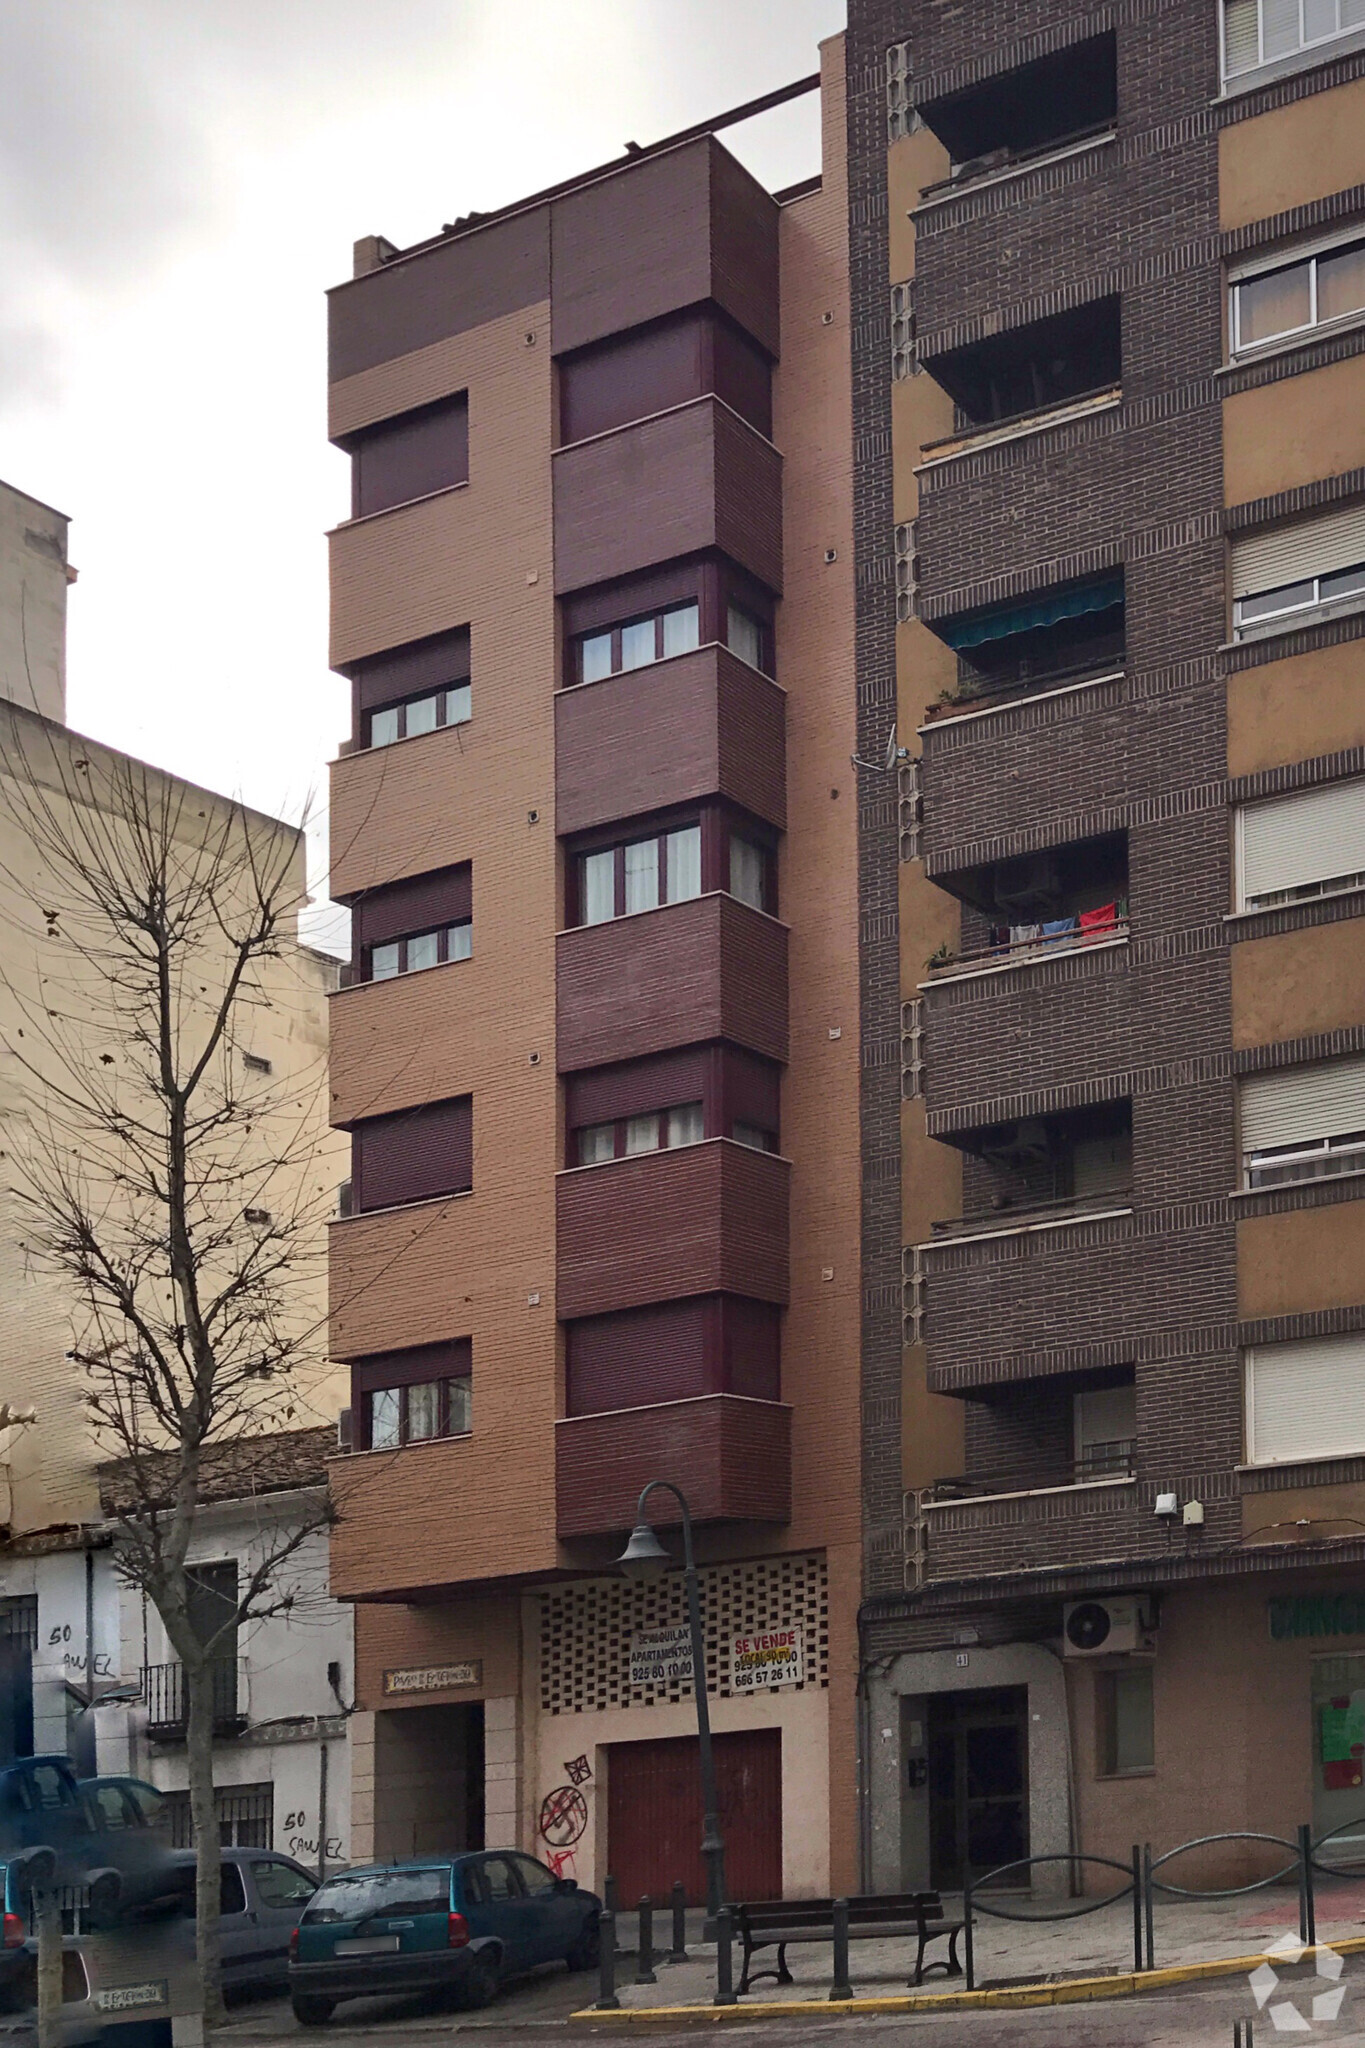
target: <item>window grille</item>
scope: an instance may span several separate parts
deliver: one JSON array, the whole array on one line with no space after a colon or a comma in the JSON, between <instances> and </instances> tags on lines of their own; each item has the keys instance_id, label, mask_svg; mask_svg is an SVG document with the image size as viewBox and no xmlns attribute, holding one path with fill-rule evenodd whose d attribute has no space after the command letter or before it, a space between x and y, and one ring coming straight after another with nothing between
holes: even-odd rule
<instances>
[{"instance_id":1,"label":"window grille","mask_svg":"<svg viewBox=\"0 0 1365 2048\"><path fill-rule=\"evenodd\" d=\"M899 860L903 865L920 857L923 808L919 760L910 760L899 765L897 773L898 783Z\"/></svg>"},{"instance_id":2,"label":"window grille","mask_svg":"<svg viewBox=\"0 0 1365 2048\"><path fill-rule=\"evenodd\" d=\"M919 367L914 355L915 327L913 280L891 286L891 336L893 381L900 381L916 373Z\"/></svg>"},{"instance_id":3,"label":"window grille","mask_svg":"<svg viewBox=\"0 0 1365 2048\"><path fill-rule=\"evenodd\" d=\"M214 1802L221 1846L266 1849L273 1848L273 1784L268 1782L215 1788ZM165 1796L171 1824L172 1847L183 1849L193 1847L189 1791L169 1791Z\"/></svg>"},{"instance_id":4,"label":"window grille","mask_svg":"<svg viewBox=\"0 0 1365 2048\"><path fill-rule=\"evenodd\" d=\"M898 623L908 622L913 616L915 595L917 587L917 565L915 549L915 522L909 521L895 526L894 539L896 614Z\"/></svg>"},{"instance_id":5,"label":"window grille","mask_svg":"<svg viewBox=\"0 0 1365 2048\"><path fill-rule=\"evenodd\" d=\"M924 1339L925 1303L925 1275L921 1250L917 1247L902 1247L902 1341L907 1348L919 1345Z\"/></svg>"},{"instance_id":6,"label":"window grille","mask_svg":"<svg viewBox=\"0 0 1365 2048\"><path fill-rule=\"evenodd\" d=\"M918 116L910 103L909 94L911 71L908 42L890 46L886 54L886 76L888 141L893 142L914 132L918 124Z\"/></svg>"},{"instance_id":7,"label":"window grille","mask_svg":"<svg viewBox=\"0 0 1365 2048\"><path fill-rule=\"evenodd\" d=\"M675 1680L636 1688L630 1684L631 1637L639 1632L687 1623L684 1577L679 1570L652 1584L636 1584L619 1575L555 1588L541 1595L541 1711L557 1714L675 1703L692 1698L690 1683ZM714 1697L730 1697L729 1645L734 1636L796 1626L803 1630L806 1686L828 1686L828 1595L826 1562L820 1555L793 1555L703 1568L700 1574L708 1690Z\"/></svg>"},{"instance_id":8,"label":"window grille","mask_svg":"<svg viewBox=\"0 0 1365 2048\"><path fill-rule=\"evenodd\" d=\"M0 1597L0 1641L18 1642L32 1652L37 1647L38 1633L38 1603L35 1595Z\"/></svg>"},{"instance_id":9,"label":"window grille","mask_svg":"<svg viewBox=\"0 0 1365 2048\"><path fill-rule=\"evenodd\" d=\"M922 999L916 998L903 1003L901 1007L901 1094L903 1100L916 1099L924 1095L924 1066L923 1049L924 1027L924 1004Z\"/></svg>"}]
</instances>

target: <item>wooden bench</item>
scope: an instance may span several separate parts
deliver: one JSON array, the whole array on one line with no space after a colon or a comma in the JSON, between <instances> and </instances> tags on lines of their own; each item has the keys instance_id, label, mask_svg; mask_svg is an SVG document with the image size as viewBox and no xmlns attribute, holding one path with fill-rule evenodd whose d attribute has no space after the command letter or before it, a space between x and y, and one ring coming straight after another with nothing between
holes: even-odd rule
<instances>
[{"instance_id":1,"label":"wooden bench","mask_svg":"<svg viewBox=\"0 0 1365 2048\"><path fill-rule=\"evenodd\" d=\"M945 1919L940 1893L925 1891L906 1894L853 1896L849 1900L849 1940L914 1936L918 1943L912 1985L921 1985L927 1970L943 1968L948 1977L962 1974L956 1944L964 1923ZM743 1946L743 1969L738 1989L741 1994L762 1978L772 1977L781 1985L794 1982L785 1959L789 1944L833 1942L833 1899L823 1899L740 1903L733 1908L735 1925ZM751 1966L757 1950L777 1945L777 1967L754 1971ZM927 1944L946 1936L949 1943L948 1956L926 1965L924 1958Z\"/></svg>"}]
</instances>

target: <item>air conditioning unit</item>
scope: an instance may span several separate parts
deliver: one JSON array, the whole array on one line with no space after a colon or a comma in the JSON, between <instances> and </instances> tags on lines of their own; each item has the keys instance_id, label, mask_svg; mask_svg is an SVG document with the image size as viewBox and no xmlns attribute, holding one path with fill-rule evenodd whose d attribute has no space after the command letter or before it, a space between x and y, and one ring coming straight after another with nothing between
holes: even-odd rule
<instances>
[{"instance_id":1,"label":"air conditioning unit","mask_svg":"<svg viewBox=\"0 0 1365 2048\"><path fill-rule=\"evenodd\" d=\"M1143 1614L1143 1602L1139 1596L1113 1596L1067 1603L1064 1608L1063 1651L1068 1659L1152 1652L1155 1646L1153 1632Z\"/></svg>"}]
</instances>

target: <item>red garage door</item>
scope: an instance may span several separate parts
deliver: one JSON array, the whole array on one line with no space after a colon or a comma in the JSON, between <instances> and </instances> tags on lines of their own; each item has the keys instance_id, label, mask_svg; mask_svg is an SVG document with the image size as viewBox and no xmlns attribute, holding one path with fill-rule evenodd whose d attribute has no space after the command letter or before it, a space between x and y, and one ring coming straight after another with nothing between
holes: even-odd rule
<instances>
[{"instance_id":1,"label":"red garage door","mask_svg":"<svg viewBox=\"0 0 1365 2048\"><path fill-rule=\"evenodd\" d=\"M705 1886L700 1847L702 1816L698 1746L695 1738L614 1744L609 1751L607 1857L622 1909L630 1911L645 1893L658 1902L669 1897L673 1882L683 1879L692 1905L705 1903ZM720 1823L726 1846L726 1887L731 1901L782 1897L781 1731L763 1729L714 1737Z\"/></svg>"}]
</instances>

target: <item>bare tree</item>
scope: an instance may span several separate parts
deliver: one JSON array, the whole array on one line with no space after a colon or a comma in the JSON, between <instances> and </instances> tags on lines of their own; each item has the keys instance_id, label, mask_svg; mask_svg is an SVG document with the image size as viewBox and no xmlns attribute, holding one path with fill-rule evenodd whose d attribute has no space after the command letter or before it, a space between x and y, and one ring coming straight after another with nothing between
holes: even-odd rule
<instances>
[{"instance_id":1,"label":"bare tree","mask_svg":"<svg viewBox=\"0 0 1365 2048\"><path fill-rule=\"evenodd\" d=\"M6 944L0 1037L22 1073L30 1108L16 1178L28 1247L68 1283L76 1361L97 1450L121 1463L117 1567L158 1609L185 1685L191 1825L197 1860L197 1945L206 2025L220 2017L218 1836L213 1787L214 1674L239 1625L291 1607L291 1559L330 1515L324 1501L267 1535L231 1606L207 1617L188 1558L206 1476L268 1434L318 1419L308 1400L324 1356L317 1308L324 1219L335 1195L319 1069L304 1100L245 1065L261 1007L288 1002L302 879L297 831L3 706L0 834L7 897L36 957Z\"/></svg>"}]
</instances>

